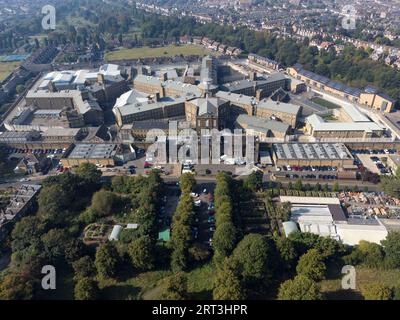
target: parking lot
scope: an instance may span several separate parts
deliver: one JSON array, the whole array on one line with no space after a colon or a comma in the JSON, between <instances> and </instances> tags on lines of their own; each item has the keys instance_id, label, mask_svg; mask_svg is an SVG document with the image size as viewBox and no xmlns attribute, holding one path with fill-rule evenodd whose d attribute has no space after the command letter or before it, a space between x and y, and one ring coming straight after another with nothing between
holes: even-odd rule
<instances>
[{"instance_id":1,"label":"parking lot","mask_svg":"<svg viewBox=\"0 0 400 320\"><path fill-rule=\"evenodd\" d=\"M215 210L213 200L213 193L214 185L210 184L199 184L195 189L193 196L196 212L195 221L195 225L193 229L193 235L195 240L210 247L211 247L213 234L215 229Z\"/></svg>"},{"instance_id":2,"label":"parking lot","mask_svg":"<svg viewBox=\"0 0 400 320\"><path fill-rule=\"evenodd\" d=\"M388 168L385 164L388 155L397 153L397 151L393 149L387 149L383 150L353 150L352 153L355 159L355 163L361 170L361 165L370 171L379 175L391 175L393 174L390 168Z\"/></svg>"}]
</instances>

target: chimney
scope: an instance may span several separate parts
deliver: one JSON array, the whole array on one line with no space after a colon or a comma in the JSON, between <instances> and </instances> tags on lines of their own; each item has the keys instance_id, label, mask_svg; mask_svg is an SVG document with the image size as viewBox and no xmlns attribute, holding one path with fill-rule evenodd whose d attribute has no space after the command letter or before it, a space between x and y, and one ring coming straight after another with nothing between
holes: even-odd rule
<instances>
[{"instance_id":1,"label":"chimney","mask_svg":"<svg viewBox=\"0 0 400 320\"><path fill-rule=\"evenodd\" d=\"M250 72L250 77L249 75L250 79L250 80L255 81L257 80L257 73L255 72Z\"/></svg>"},{"instance_id":2,"label":"chimney","mask_svg":"<svg viewBox=\"0 0 400 320\"><path fill-rule=\"evenodd\" d=\"M155 101L158 101L156 102L160 101L160 92L157 92L155 95Z\"/></svg>"}]
</instances>

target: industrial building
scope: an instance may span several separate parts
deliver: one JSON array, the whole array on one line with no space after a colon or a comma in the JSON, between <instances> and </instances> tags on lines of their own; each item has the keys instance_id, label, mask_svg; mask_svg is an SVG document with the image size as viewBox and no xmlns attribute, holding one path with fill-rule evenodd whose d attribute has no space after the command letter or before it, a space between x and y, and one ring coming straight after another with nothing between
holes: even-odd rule
<instances>
[{"instance_id":1,"label":"industrial building","mask_svg":"<svg viewBox=\"0 0 400 320\"><path fill-rule=\"evenodd\" d=\"M277 166L289 165L293 166L331 166L342 167L345 165L353 165L354 159L350 152L344 144L340 143L285 143L281 144L273 144L273 160Z\"/></svg>"},{"instance_id":2,"label":"industrial building","mask_svg":"<svg viewBox=\"0 0 400 320\"><path fill-rule=\"evenodd\" d=\"M380 126L374 122L370 121L350 122L327 122L322 118L315 114L314 114L306 118L305 122L306 124L305 128L307 133L318 139L327 138L332 138L336 139L341 138L370 138L381 137L384 135L385 129Z\"/></svg>"},{"instance_id":3,"label":"industrial building","mask_svg":"<svg viewBox=\"0 0 400 320\"><path fill-rule=\"evenodd\" d=\"M329 237L348 245L356 245L362 240L380 244L380 242L386 238L388 232L385 226L377 219L369 219L348 217L342 207L339 199L335 198L296 197L284 196L280 196L280 202L291 202L291 210L290 221L284 223L283 225L286 236L295 231L308 232L325 237Z\"/></svg>"},{"instance_id":4,"label":"industrial building","mask_svg":"<svg viewBox=\"0 0 400 320\"><path fill-rule=\"evenodd\" d=\"M78 166L83 163L92 163L98 165L109 166L114 166L116 159L118 146L115 144L91 144L79 143L81 144L76 144L66 157L61 159L61 162L64 167L71 167Z\"/></svg>"}]
</instances>

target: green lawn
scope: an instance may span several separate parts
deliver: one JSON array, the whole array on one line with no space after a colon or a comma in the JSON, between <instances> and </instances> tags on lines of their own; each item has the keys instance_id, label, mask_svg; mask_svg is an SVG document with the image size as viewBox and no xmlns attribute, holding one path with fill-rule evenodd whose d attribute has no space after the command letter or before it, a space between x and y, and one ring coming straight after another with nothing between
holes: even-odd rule
<instances>
[{"instance_id":1,"label":"green lawn","mask_svg":"<svg viewBox=\"0 0 400 320\"><path fill-rule=\"evenodd\" d=\"M340 106L336 104L326 100L319 97L315 97L311 99L312 101L313 102L329 109L336 109L340 108Z\"/></svg>"},{"instance_id":2,"label":"green lawn","mask_svg":"<svg viewBox=\"0 0 400 320\"><path fill-rule=\"evenodd\" d=\"M348 290L342 290L341 285L341 279L334 279L324 280L320 282L321 287L321 291L325 294L328 299L335 299L346 300L363 299L361 293L364 286L369 283L379 282L391 287L394 286L400 286L400 270L396 269L390 270L379 270L360 267L356 267L356 291Z\"/></svg>"},{"instance_id":3,"label":"green lawn","mask_svg":"<svg viewBox=\"0 0 400 320\"><path fill-rule=\"evenodd\" d=\"M113 51L106 53L105 58L108 61L128 59L149 58L168 56L183 55L197 55L201 56L206 55L210 52L208 50L200 46L194 45L184 45L180 46L170 45L171 46L160 47L154 48L146 47L127 49L121 49Z\"/></svg>"},{"instance_id":4,"label":"green lawn","mask_svg":"<svg viewBox=\"0 0 400 320\"><path fill-rule=\"evenodd\" d=\"M0 62L0 82L4 80L10 73L20 65L20 62Z\"/></svg>"}]
</instances>

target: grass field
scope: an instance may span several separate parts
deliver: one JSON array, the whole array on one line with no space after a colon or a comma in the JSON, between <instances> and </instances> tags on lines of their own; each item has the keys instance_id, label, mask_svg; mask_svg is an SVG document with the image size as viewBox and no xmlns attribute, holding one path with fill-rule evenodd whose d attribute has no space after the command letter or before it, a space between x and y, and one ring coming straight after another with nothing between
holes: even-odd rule
<instances>
[{"instance_id":1,"label":"grass field","mask_svg":"<svg viewBox=\"0 0 400 320\"><path fill-rule=\"evenodd\" d=\"M0 82L4 80L13 70L19 66L20 62L0 62Z\"/></svg>"},{"instance_id":2,"label":"grass field","mask_svg":"<svg viewBox=\"0 0 400 320\"><path fill-rule=\"evenodd\" d=\"M356 269L356 290L342 290L341 285L341 279L334 279L324 280L320 282L321 287L321 291L325 294L328 299L337 300L335 299L346 300L363 299L361 293L362 290L365 285L371 283L382 283L390 287L395 286L400 286L400 270L395 269L391 270L380 270L358 267Z\"/></svg>"},{"instance_id":3,"label":"grass field","mask_svg":"<svg viewBox=\"0 0 400 320\"><path fill-rule=\"evenodd\" d=\"M326 100L319 97L314 97L316 98L311 99L314 103L318 104L329 109L336 109L340 108L340 106L331 102Z\"/></svg>"},{"instance_id":4,"label":"grass field","mask_svg":"<svg viewBox=\"0 0 400 320\"><path fill-rule=\"evenodd\" d=\"M209 52L208 50L202 47L194 45L185 45L179 46L169 45L171 46L160 47L154 48L146 47L127 49L121 49L106 53L105 58L107 60L115 60L132 59L145 58L164 57L168 57L182 54L183 55L200 55L200 56L208 54Z\"/></svg>"}]
</instances>

